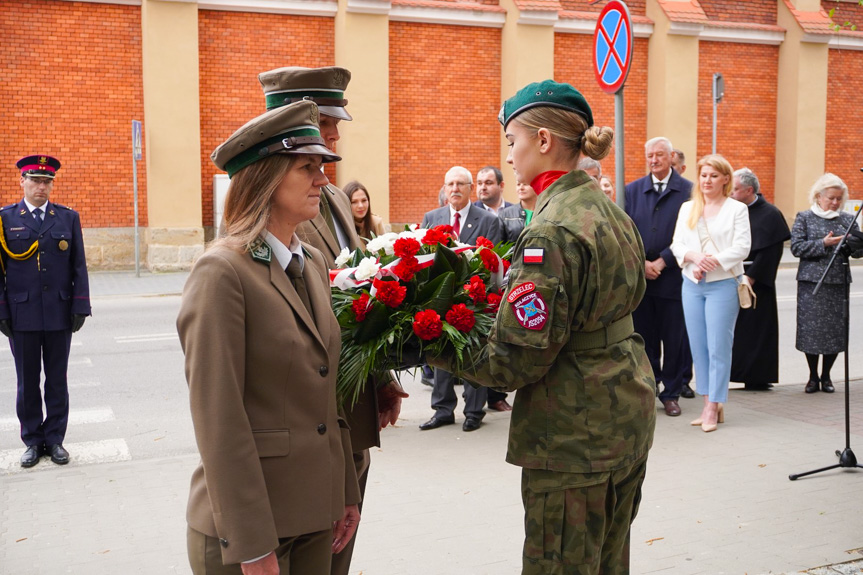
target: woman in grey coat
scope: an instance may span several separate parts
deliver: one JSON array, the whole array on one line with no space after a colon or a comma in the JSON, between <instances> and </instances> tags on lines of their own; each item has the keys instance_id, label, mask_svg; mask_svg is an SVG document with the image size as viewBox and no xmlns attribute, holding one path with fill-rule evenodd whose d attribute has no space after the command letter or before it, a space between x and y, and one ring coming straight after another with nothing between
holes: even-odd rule
<instances>
[{"instance_id":1,"label":"woman in grey coat","mask_svg":"<svg viewBox=\"0 0 863 575\"><path fill-rule=\"evenodd\" d=\"M840 242L842 234L855 216L841 211L848 198L848 188L840 178L828 172L820 177L810 190L811 209L798 213L791 232L791 253L800 259L797 275L797 327L796 348L805 353L810 371L809 380L805 388L805 393L814 393L820 389L828 394L835 391L829 374L839 352L844 351L845 343L843 320L844 292L843 268L847 274L847 282L851 282L850 270L835 262L816 297L813 292L829 261L835 246ZM851 257L863 257L863 248L850 252ZM818 356L823 356L820 377L818 371ZM858 228L856 222L851 229L855 232Z\"/></svg>"}]
</instances>

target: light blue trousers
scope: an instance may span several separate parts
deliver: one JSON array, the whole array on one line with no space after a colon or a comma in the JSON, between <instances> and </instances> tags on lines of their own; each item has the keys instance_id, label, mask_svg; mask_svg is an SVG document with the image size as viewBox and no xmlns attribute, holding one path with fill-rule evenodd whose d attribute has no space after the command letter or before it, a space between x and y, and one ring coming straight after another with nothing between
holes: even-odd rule
<instances>
[{"instance_id":1,"label":"light blue trousers","mask_svg":"<svg viewBox=\"0 0 863 575\"><path fill-rule=\"evenodd\" d=\"M682 301L686 326L693 358L697 393L708 396L710 402L726 403L730 376L734 330L739 308L736 280L732 278L708 283L706 282L695 283L684 276L682 291Z\"/></svg>"}]
</instances>

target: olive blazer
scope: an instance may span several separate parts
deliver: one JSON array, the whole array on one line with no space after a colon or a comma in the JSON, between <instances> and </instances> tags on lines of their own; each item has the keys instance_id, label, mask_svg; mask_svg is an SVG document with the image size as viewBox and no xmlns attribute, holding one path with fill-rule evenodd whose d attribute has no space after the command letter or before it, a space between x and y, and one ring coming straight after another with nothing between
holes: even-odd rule
<instances>
[{"instance_id":1,"label":"olive blazer","mask_svg":"<svg viewBox=\"0 0 863 575\"><path fill-rule=\"evenodd\" d=\"M190 528L220 539L223 563L230 564L253 559L276 549L279 538L326 530L344 514L344 505L358 503L360 498L346 422L338 416L335 390L340 348L340 330L332 310L324 256L308 246L303 275L314 313L314 322L274 255L256 251L257 257L218 245L205 253L195 265L186 284L177 324L185 359L185 369L190 395L191 413L201 462L193 474L186 517Z\"/></svg>"}]
</instances>

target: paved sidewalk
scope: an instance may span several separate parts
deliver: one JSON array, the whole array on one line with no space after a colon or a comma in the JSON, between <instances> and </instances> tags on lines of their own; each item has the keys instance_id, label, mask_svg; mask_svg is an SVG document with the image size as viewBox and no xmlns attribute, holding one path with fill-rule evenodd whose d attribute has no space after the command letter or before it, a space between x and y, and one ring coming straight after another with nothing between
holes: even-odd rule
<instances>
[{"instance_id":1,"label":"paved sidewalk","mask_svg":"<svg viewBox=\"0 0 863 575\"><path fill-rule=\"evenodd\" d=\"M797 384L762 392L731 391L726 423L709 435L688 424L698 413L698 400L682 400L683 415L675 419L659 414L655 445L651 452L643 502L632 535L632 573L637 574L757 574L795 572L862 558L856 550L863 547L863 471L836 470L791 482L787 475L835 463L834 450L845 447L842 412L844 389L832 394L805 395ZM489 413L481 429L467 435L456 425L422 433L417 426L429 416L430 389L410 378L405 383L410 394L398 426L383 433L383 447L374 451L366 503L352 573L367 575L449 575L518 574L523 533L518 469L503 462L509 414ZM56 573L125 574L189 573L184 544L184 512L190 474L198 459L193 455L97 465L75 464L62 468L46 462L30 470L0 476L0 574L51 575ZM852 403L852 446L863 451L863 390L857 381Z\"/></svg>"},{"instance_id":2,"label":"paved sidewalk","mask_svg":"<svg viewBox=\"0 0 863 575\"><path fill-rule=\"evenodd\" d=\"M834 451L844 448L844 385L839 383L836 394L803 394L802 384L787 384L766 392L731 391L725 423L708 435L688 423L700 412L698 399L681 400L683 416L667 418L657 401L657 434L649 461L642 505L632 533L632 574L774 574L806 571L813 575L863 572L863 470L835 470L789 482L788 475L837 463ZM489 413L479 431L464 434L458 424L423 433L416 427L430 416L430 389L406 375L407 398L398 427L383 432L383 448L374 450L366 503L351 573L355 575L493 575L519 573L522 533L519 469L504 462L509 414ZM79 574L189 574L185 548L185 508L190 475L198 460L197 454L145 459L95 465L73 459L65 468L46 463L0 476L0 574L29 575ZM179 294L188 274L146 274L97 272L91 275L93 297ZM851 445L863 460L863 381L851 381Z\"/></svg>"}]
</instances>

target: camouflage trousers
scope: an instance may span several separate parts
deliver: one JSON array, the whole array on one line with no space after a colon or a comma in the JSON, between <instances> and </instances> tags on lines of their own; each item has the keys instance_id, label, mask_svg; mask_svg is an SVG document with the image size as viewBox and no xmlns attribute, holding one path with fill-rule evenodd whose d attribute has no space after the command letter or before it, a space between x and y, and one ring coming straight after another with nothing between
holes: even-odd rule
<instances>
[{"instance_id":1,"label":"camouflage trousers","mask_svg":"<svg viewBox=\"0 0 863 575\"><path fill-rule=\"evenodd\" d=\"M641 487L645 476L647 455L633 464L611 472L585 474L556 472L546 470L522 469L522 493L525 512L525 537L522 575L624 575L629 573L629 528L637 513L641 495Z\"/></svg>"}]
</instances>

